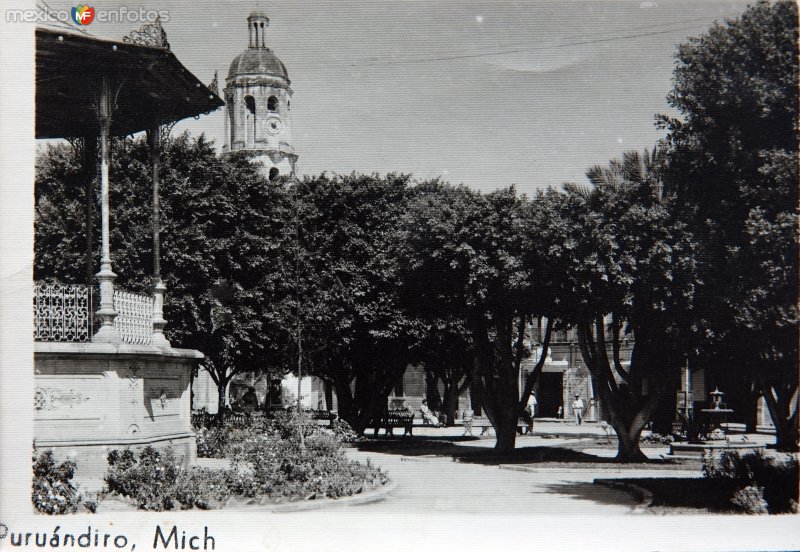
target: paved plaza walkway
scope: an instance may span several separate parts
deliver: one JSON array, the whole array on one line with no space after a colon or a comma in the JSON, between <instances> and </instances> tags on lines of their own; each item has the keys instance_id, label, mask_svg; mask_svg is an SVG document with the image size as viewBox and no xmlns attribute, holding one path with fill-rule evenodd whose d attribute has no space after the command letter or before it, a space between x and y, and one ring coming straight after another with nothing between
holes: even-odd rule
<instances>
[{"instance_id":1,"label":"paved plaza walkway","mask_svg":"<svg viewBox=\"0 0 800 552\"><path fill-rule=\"evenodd\" d=\"M382 453L350 451L350 457L363 461L367 459L389 472L391 479L397 483L396 489L380 502L358 506L377 513L417 512L482 514L579 515L621 515L630 513L639 502L631 493L592 484L596 477L631 477L631 471L609 470L542 468L535 472L504 469L500 467L456 462L449 458L418 458L408 462L407 457ZM697 470L636 472L636 477L689 477L699 475Z\"/></svg>"},{"instance_id":2,"label":"paved plaza walkway","mask_svg":"<svg viewBox=\"0 0 800 552\"><path fill-rule=\"evenodd\" d=\"M537 421L533 436L517 436L516 449L548 447L555 449L579 445L582 453L597 457L599 462L582 466L578 463L560 464L552 462L508 464L487 459L476 461L455 461L453 456L493 448L496 442L493 434L463 441L463 427L438 428L415 426L413 439L400 435L384 440L383 434L368 450L346 449L347 456L364 463L368 460L388 473L395 487L381 501L358 504L329 502L321 506L323 510L355 510L369 513L392 515L400 513L530 515L577 515L584 516L625 515L635 513L640 500L633 492L593 484L594 479L689 477L700 477L700 462L669 466L623 466L613 463L602 464L602 460L616 455L615 445L603 446L607 435L598 424L587 423L580 426L560 421ZM646 455L655 459L667 453L669 446L642 447ZM750 441L762 443L774 442L774 435L761 433L747 435ZM432 441L451 442L456 446L430 447ZM201 459L200 463L209 467L213 460ZM742 437L733 432L732 441Z\"/></svg>"},{"instance_id":3,"label":"paved plaza walkway","mask_svg":"<svg viewBox=\"0 0 800 552\"><path fill-rule=\"evenodd\" d=\"M578 515L625 515L633 512L639 501L632 493L593 484L595 478L654 477L696 477L700 475L699 464L675 469L632 469L614 465L577 467L573 464L560 468L555 463L529 464L524 467L460 462L454 461L451 454L436 455L435 449L425 455L404 455L401 448L391 453L350 449L347 455L362 462L369 461L387 471L397 486L383 501L356 507L379 513L414 512L481 514ZM585 424L579 427L563 422L537 423L534 436L518 436L516 448L551 446L556 447L579 442L594 443L606 435L596 424ZM444 428L414 427L415 438L455 438L463 435L462 427ZM494 447L495 437L485 436L477 440L457 442L464 450ZM584 450L600 457L614 456L615 450L601 448ZM666 452L668 447L647 448L648 456L657 457ZM394 439L402 442L403 436Z\"/></svg>"}]
</instances>

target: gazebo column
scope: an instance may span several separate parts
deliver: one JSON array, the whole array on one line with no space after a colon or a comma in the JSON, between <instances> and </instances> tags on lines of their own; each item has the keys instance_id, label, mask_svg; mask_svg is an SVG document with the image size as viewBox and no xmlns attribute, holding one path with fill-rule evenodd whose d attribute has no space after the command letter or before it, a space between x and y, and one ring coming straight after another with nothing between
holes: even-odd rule
<instances>
[{"instance_id":1,"label":"gazebo column","mask_svg":"<svg viewBox=\"0 0 800 552\"><path fill-rule=\"evenodd\" d=\"M109 193L109 164L110 150L109 146L111 119L114 103L107 83L104 78L103 85L97 107L97 113L100 129L100 192L101 214L101 258L100 271L96 276L99 282L100 294L100 307L96 314L101 326L92 340L96 342L110 342L115 343L120 341L120 336L114 325L114 321L117 315L113 303L115 273L112 271L110 251L110 216Z\"/></svg>"},{"instance_id":2,"label":"gazebo column","mask_svg":"<svg viewBox=\"0 0 800 552\"><path fill-rule=\"evenodd\" d=\"M83 151L82 168L84 176L85 208L85 225L86 247L85 251L86 285L91 286L94 281L94 265L93 220L95 207L94 194L94 186L97 170L97 134L89 134L83 138L84 144Z\"/></svg>"},{"instance_id":3,"label":"gazebo column","mask_svg":"<svg viewBox=\"0 0 800 552\"><path fill-rule=\"evenodd\" d=\"M160 128L156 123L148 132L148 137L150 149L152 166L152 196L153 208L152 223L153 245L153 295L154 299L153 318L153 334L152 339L153 345L161 347L172 347L163 333L167 322L164 318L163 313L164 294L166 287L161 278L160 263L160 199L159 190L160 182L159 178L160 164Z\"/></svg>"}]
</instances>

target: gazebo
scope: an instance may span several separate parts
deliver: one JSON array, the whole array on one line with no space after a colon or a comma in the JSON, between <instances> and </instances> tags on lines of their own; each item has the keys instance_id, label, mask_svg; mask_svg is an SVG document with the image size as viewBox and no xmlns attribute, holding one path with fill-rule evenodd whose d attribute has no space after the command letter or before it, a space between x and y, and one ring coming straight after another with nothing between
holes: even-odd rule
<instances>
[{"instance_id":1,"label":"gazebo","mask_svg":"<svg viewBox=\"0 0 800 552\"><path fill-rule=\"evenodd\" d=\"M174 348L164 336L163 300L166 289L161 279L159 223L159 174L162 133L177 121L210 112L224 105L216 90L216 83L206 86L184 67L171 51L159 20L116 42L57 29L36 29L36 138L62 138L81 141L87 190L87 283L36 283L34 298L34 357L35 375L34 426L35 448L55 450L56 455L76 460L80 478L95 478L105 473L107 451L116 448L171 445L187 464L196 456L190 420L190 373L203 356L199 351ZM110 138L147 131L152 163L152 231L154 266L151 295L134 294L115 288L110 239L109 170ZM93 275L91 221L96 206L92 199L97 162L99 166L100 241L101 253L99 271Z\"/></svg>"}]
</instances>

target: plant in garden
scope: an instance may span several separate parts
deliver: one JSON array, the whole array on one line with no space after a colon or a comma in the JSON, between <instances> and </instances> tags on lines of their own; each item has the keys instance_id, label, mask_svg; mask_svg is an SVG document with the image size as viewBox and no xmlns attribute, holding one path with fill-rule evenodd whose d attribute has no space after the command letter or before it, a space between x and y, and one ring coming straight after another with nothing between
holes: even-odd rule
<instances>
[{"instance_id":1,"label":"plant in garden","mask_svg":"<svg viewBox=\"0 0 800 552\"><path fill-rule=\"evenodd\" d=\"M669 444L674 442L675 438L671 435L666 435L658 433L651 433L651 434L642 436L639 441L644 444Z\"/></svg>"},{"instance_id":2,"label":"plant in garden","mask_svg":"<svg viewBox=\"0 0 800 552\"><path fill-rule=\"evenodd\" d=\"M261 493L278 500L283 499L334 498L356 494L373 485L385 484L388 479L382 471L347 459L342 451L340 442L335 436L319 432L305 439L305 450L299 446L299 441L261 439L242 452L238 458L238 462L246 462L252 470L253 478Z\"/></svg>"},{"instance_id":3,"label":"plant in garden","mask_svg":"<svg viewBox=\"0 0 800 552\"><path fill-rule=\"evenodd\" d=\"M351 426L344 420L337 418L332 421L330 428L322 428L322 431L331 432L341 443L351 443L364 440L364 437L353 430Z\"/></svg>"},{"instance_id":4,"label":"plant in garden","mask_svg":"<svg viewBox=\"0 0 800 552\"><path fill-rule=\"evenodd\" d=\"M769 507L764 497L764 487L753 485L748 486L738 489L731 498L731 502L741 508L746 512L752 514L765 514L769 513Z\"/></svg>"},{"instance_id":5,"label":"plant in garden","mask_svg":"<svg viewBox=\"0 0 800 552\"><path fill-rule=\"evenodd\" d=\"M138 455L129 449L111 451L108 456L109 468L105 478L109 492L132 499L140 509L158 511L177 509L208 508L220 505L232 495L254 496L256 491L252 479L245 473L240 473L233 470L213 470L197 468L182 468L176 461L171 447L160 450L147 446Z\"/></svg>"},{"instance_id":6,"label":"plant in garden","mask_svg":"<svg viewBox=\"0 0 800 552\"><path fill-rule=\"evenodd\" d=\"M342 441L336 432L313 423L306 424L305 446L301 447L297 432L296 410L287 411L284 415L268 421L262 426L247 431L233 432L226 450L226 457L230 458L234 469L251 474L259 495L271 496L275 501L302 499L313 496L333 498L350 495L376 484L385 484L387 476L377 468L365 466L347 459L342 448ZM340 430L353 437L358 435L342 425Z\"/></svg>"},{"instance_id":7,"label":"plant in garden","mask_svg":"<svg viewBox=\"0 0 800 552\"><path fill-rule=\"evenodd\" d=\"M361 438L345 421L337 420L332 428L321 427L309 419L304 424L304 446L301 446L297 431L299 414L294 409L276 413L272 419L251 419L240 427L222 428L215 427L203 430L202 442L214 441L220 445L214 452L215 457L222 457L231 459L232 470L225 472L224 476L230 496L269 496L274 502L323 497L334 498L355 494L373 486L383 484L388 480L386 474L370 465L366 466L346 458L342 446L343 440L356 440ZM188 480L182 486L191 485ZM201 496L204 504L209 502Z\"/></svg>"},{"instance_id":8,"label":"plant in garden","mask_svg":"<svg viewBox=\"0 0 800 552\"><path fill-rule=\"evenodd\" d=\"M225 451L229 436L229 430L222 426L195 428L195 433L197 452L198 457L205 458L221 458L225 457Z\"/></svg>"},{"instance_id":9,"label":"plant in garden","mask_svg":"<svg viewBox=\"0 0 800 552\"><path fill-rule=\"evenodd\" d=\"M60 514L73 513L77 511L82 501L81 497L72 481L76 467L75 462L67 461L57 464L53 456L53 452L48 450L33 456L33 472L32 499L35 509L39 512L49 514Z\"/></svg>"},{"instance_id":10,"label":"plant in garden","mask_svg":"<svg viewBox=\"0 0 800 552\"><path fill-rule=\"evenodd\" d=\"M798 513L798 487L800 483L797 458L794 454L768 453L757 451L743 454L733 451L725 451L717 456L710 450L704 451L702 470L704 477L715 479L726 479L732 482L734 491L730 497L731 501L749 513Z\"/></svg>"}]
</instances>

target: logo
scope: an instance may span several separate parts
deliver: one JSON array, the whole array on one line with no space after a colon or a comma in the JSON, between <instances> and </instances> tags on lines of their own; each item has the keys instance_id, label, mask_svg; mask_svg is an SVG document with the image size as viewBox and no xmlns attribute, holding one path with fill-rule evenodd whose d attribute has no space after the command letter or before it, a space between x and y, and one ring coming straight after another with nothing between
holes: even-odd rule
<instances>
[{"instance_id":1,"label":"logo","mask_svg":"<svg viewBox=\"0 0 800 552\"><path fill-rule=\"evenodd\" d=\"M71 13L72 19L76 24L81 25L88 25L94 20L95 14L95 8L89 6L85 4L72 8Z\"/></svg>"}]
</instances>

